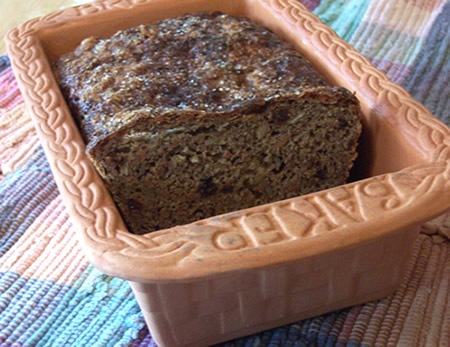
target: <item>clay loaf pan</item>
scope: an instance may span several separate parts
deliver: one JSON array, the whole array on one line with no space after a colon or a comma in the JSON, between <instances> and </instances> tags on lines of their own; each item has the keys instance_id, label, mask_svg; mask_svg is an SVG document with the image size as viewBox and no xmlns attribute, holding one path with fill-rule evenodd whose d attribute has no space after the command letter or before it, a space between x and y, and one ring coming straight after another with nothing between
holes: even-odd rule
<instances>
[{"instance_id":1,"label":"clay loaf pan","mask_svg":"<svg viewBox=\"0 0 450 347\"><path fill-rule=\"evenodd\" d=\"M188 15L120 31L107 39L87 38L72 52L62 56L55 65L55 74L87 145L87 153L106 184L130 231L140 234L184 224L208 217L305 194L344 184L357 154L356 149L361 130L359 102L347 89L329 85L302 55L271 31L244 18L216 12L211 14Z\"/></svg>"},{"instance_id":2,"label":"clay loaf pan","mask_svg":"<svg viewBox=\"0 0 450 347\"><path fill-rule=\"evenodd\" d=\"M391 81L296 0L108 0L63 10L30 21L11 31L7 38L9 56L29 114L32 118L78 238L78 244L92 264L105 273L128 280L142 311L153 338L159 346L206 346L389 295L400 285L408 268L420 225L450 209L450 130L402 88ZM245 17L268 28L296 47L332 86L343 86L356 95L361 107L363 128L350 183L312 193L228 213L140 235L129 232L102 180L86 154L86 142L90 155L96 151L85 134L83 140L60 90L51 68L60 57L72 51L85 39L93 36L106 39L119 31L183 15L215 11ZM345 139L335 134L327 141L317 129L341 129L322 114L313 118L307 114L320 107L316 103L344 104L351 109L354 102L348 92L323 85L313 72L308 72L299 95L285 90L277 99L264 93L286 80L270 82L254 98L254 105L239 104L238 99L246 89L240 88L236 94L224 93L211 75L197 102L215 104L206 111L189 106L157 105L121 130L111 131L118 126L105 120L103 125L117 151L126 139L115 133L141 127L157 149L162 145L166 150L153 164L170 163L168 150L180 170L167 176L184 177L182 189L190 185L195 202L201 204L219 194L233 198L220 200L219 206L246 196L261 199L270 188L275 199L280 184L293 178L283 177L283 170L292 170L295 162L297 174L306 175L309 162L297 164L294 152L282 141L276 144L285 150L276 153L272 138L283 132L295 146L318 150L317 156L309 155L314 166L321 163L320 147L309 141L317 140L322 145L336 144L335 156L342 152ZM255 167L273 174L273 184L245 181L228 187L220 182L230 168L226 154L206 162L200 154L213 151L217 144L209 143L213 139L225 139L223 146L232 153L249 141L247 162L233 161L233 178L264 176ZM189 197L176 195L179 187L170 185L164 195L155 190L158 185L140 180L139 189L148 189L161 200L173 200L182 214L189 215L181 209ZM307 141L296 137L304 117L304 127L313 130ZM113 158L138 162L137 157L118 152ZM208 98L229 98L230 103L210 102ZM275 64L281 53L271 55L266 64ZM167 86L178 76L168 71ZM264 83L263 76L254 75L254 84ZM328 174L314 170L310 177ZM102 141L107 135L100 132L96 141ZM174 100L172 91L167 90L167 99ZM300 109L304 116L291 118ZM123 175L127 180L138 179L133 175ZM139 132L133 131L129 135L139 139ZM184 56L180 65L191 63ZM83 45L93 45L96 41L88 40ZM159 222L153 221L153 226L165 227ZM209 68L197 73L213 73ZM134 146L131 153L142 152ZM280 163L274 158L285 155ZM104 73L105 82L112 73ZM222 132L218 124L227 124ZM162 169L159 178L168 174ZM171 70L177 71L174 60ZM123 79L124 86L132 81ZM143 161L154 159L144 156Z\"/></svg>"}]
</instances>

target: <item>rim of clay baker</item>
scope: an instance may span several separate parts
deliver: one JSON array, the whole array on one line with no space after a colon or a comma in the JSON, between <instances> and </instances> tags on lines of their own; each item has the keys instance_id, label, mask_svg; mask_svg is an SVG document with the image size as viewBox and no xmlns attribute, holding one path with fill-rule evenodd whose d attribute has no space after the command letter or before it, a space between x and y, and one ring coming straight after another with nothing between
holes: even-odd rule
<instances>
[{"instance_id":1,"label":"rim of clay baker","mask_svg":"<svg viewBox=\"0 0 450 347\"><path fill-rule=\"evenodd\" d=\"M402 88L392 82L302 5L294 0L262 0L228 1L219 8L225 11L234 7L244 11L258 10L261 16L282 22L300 46L309 46L309 59L323 59L322 69L327 73L338 71L336 82L357 93L363 110L372 112L397 129L416 152L425 159L423 163L395 172L374 177L315 193L206 219L190 224L142 235L135 235L128 232L108 192L84 152L84 145L54 79L41 39L46 32L70 25L75 27L87 21L131 11L150 10L169 2L158 0L110 0L65 9L27 22L10 32L7 37L9 55L28 111L32 118L68 211L74 223L83 248L92 264L108 274L126 279L147 282L185 281L220 275L230 272L273 266L323 254L344 247L353 247L438 215L450 208L450 130ZM212 11L220 1L185 0L177 3L177 8L201 6Z\"/></svg>"}]
</instances>

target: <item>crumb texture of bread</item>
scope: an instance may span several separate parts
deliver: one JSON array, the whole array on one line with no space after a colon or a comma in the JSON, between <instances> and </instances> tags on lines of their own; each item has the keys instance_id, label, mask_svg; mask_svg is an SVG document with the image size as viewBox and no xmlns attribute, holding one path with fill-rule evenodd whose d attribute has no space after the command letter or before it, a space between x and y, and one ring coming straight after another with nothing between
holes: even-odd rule
<instances>
[{"instance_id":1,"label":"crumb texture of bread","mask_svg":"<svg viewBox=\"0 0 450 347\"><path fill-rule=\"evenodd\" d=\"M191 222L204 218L296 196L344 184L357 154L356 149L361 129L359 103L347 89L328 85L308 61L291 46L272 32L244 18L218 13L185 16L120 31L108 38L87 38L73 51L61 57L54 66L55 75L87 146L87 153L104 181L131 232L141 234Z\"/></svg>"}]
</instances>

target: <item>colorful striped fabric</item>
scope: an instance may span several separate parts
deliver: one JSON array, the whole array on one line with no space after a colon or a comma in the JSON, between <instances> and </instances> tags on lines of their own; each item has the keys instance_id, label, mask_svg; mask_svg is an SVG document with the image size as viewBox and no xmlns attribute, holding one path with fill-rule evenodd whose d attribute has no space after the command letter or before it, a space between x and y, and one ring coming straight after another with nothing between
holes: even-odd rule
<instances>
[{"instance_id":1,"label":"colorful striped fabric","mask_svg":"<svg viewBox=\"0 0 450 347\"><path fill-rule=\"evenodd\" d=\"M107 276L90 266L78 246L73 228L63 205L32 124L26 114L21 96L6 55L0 58L0 346L156 346L147 330L143 317L128 285L125 281ZM226 343L221 346L450 346L450 304L449 300L450 270L450 213L424 224L415 247L408 271L400 288L387 298L331 313ZM394 81L401 85L445 123L450 124L450 0L301 0L304 4Z\"/></svg>"}]
</instances>

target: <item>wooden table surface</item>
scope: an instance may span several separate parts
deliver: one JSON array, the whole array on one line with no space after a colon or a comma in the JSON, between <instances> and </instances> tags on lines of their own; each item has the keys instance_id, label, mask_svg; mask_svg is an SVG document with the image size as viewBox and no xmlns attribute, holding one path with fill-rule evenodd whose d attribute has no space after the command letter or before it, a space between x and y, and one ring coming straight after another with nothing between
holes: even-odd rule
<instances>
[{"instance_id":1,"label":"wooden table surface","mask_svg":"<svg viewBox=\"0 0 450 347\"><path fill-rule=\"evenodd\" d=\"M9 30L30 19L44 15L59 9L76 5L92 2L94 0L0 0L0 14L1 18L0 25L0 56L6 53L4 38L6 34Z\"/></svg>"}]
</instances>

